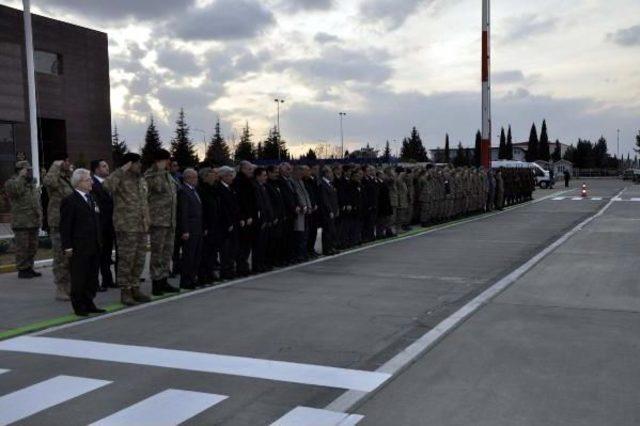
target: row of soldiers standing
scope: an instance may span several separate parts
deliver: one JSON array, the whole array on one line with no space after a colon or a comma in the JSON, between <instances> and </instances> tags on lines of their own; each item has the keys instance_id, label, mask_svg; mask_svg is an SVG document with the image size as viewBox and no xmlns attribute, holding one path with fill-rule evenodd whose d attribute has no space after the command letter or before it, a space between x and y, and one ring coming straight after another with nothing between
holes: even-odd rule
<instances>
[{"instance_id":1,"label":"row of soldiers standing","mask_svg":"<svg viewBox=\"0 0 640 426\"><path fill-rule=\"evenodd\" d=\"M307 260L318 255L315 248L318 234L322 228L322 252L327 255L377 239L392 237L416 224L427 226L467 215L498 209L530 199L536 184L530 169L499 169L486 171L468 168L402 168L347 165L319 166L292 166L286 163L262 169L244 161L237 172L229 167L190 169L181 177L169 168L169 153L163 150L157 154L154 164L143 174L139 154L129 154L124 158L125 164L110 174L105 161L93 161L94 191L105 190L101 197L96 197L104 224L103 228L117 243L116 284L121 288L123 304L131 305L148 301L149 297L140 291L139 284L145 261L148 242L151 250L150 272L154 294L180 291L168 283L172 263L181 265L181 287L188 288L209 284L218 279L229 279ZM28 162L17 162L15 176L7 182L6 189L12 203L13 227L16 238L16 260L20 276L24 279L40 275L32 268L41 216L38 189L33 182ZM61 200L73 192L69 179L73 168L67 158L53 162L43 181L48 197L47 219L53 248L53 267L57 299L68 300L69 266L61 248L59 228ZM103 255L108 268L102 268L103 285L115 286L110 277L111 246L106 245ZM182 247L182 256L175 257L175 247Z\"/></svg>"}]
</instances>

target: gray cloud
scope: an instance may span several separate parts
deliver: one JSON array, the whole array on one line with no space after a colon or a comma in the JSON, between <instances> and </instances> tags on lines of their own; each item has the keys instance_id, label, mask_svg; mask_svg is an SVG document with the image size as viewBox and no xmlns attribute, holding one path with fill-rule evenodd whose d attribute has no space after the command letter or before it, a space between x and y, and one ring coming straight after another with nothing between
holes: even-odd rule
<instances>
[{"instance_id":1,"label":"gray cloud","mask_svg":"<svg viewBox=\"0 0 640 426\"><path fill-rule=\"evenodd\" d=\"M304 11L323 11L330 10L334 4L334 0L281 0L279 4L284 10L294 13Z\"/></svg>"},{"instance_id":2,"label":"gray cloud","mask_svg":"<svg viewBox=\"0 0 640 426\"><path fill-rule=\"evenodd\" d=\"M255 0L218 0L204 8L196 7L191 8L166 25L165 31L184 40L219 40L223 41L249 39L260 34L276 22L272 12Z\"/></svg>"},{"instance_id":3,"label":"gray cloud","mask_svg":"<svg viewBox=\"0 0 640 426\"><path fill-rule=\"evenodd\" d=\"M158 54L157 58L157 62L160 66L168 69L181 76L191 76L199 74L203 69L198 64L194 54L186 50L175 49L175 48L168 46L158 46L156 49Z\"/></svg>"},{"instance_id":4,"label":"gray cloud","mask_svg":"<svg viewBox=\"0 0 640 426\"><path fill-rule=\"evenodd\" d=\"M143 20L153 20L167 17L184 10L192 4L194 0L174 0L163 2L159 5L157 0L96 0L92 1L84 0L40 0L37 4L45 9L49 7L95 19L99 22L104 21L117 21L129 18Z\"/></svg>"},{"instance_id":5,"label":"gray cloud","mask_svg":"<svg viewBox=\"0 0 640 426\"><path fill-rule=\"evenodd\" d=\"M555 30L558 22L557 18L553 17L546 17L536 14L526 14L519 16L509 18L505 20L504 30L501 39L505 42L521 41L533 36L549 32Z\"/></svg>"},{"instance_id":6,"label":"gray cloud","mask_svg":"<svg viewBox=\"0 0 640 426\"><path fill-rule=\"evenodd\" d=\"M609 41L625 47L632 46L640 46L640 25L636 25L631 27L618 30L616 32L607 34L606 39Z\"/></svg>"},{"instance_id":7,"label":"gray cloud","mask_svg":"<svg viewBox=\"0 0 640 426\"><path fill-rule=\"evenodd\" d=\"M361 3L360 10L364 22L381 22L388 30L395 30L402 26L409 16L415 12L420 7L426 5L430 6L440 2L439 0L404 0L400 1L394 0L367 0Z\"/></svg>"},{"instance_id":8,"label":"gray cloud","mask_svg":"<svg viewBox=\"0 0 640 426\"><path fill-rule=\"evenodd\" d=\"M492 81L499 84L502 83L510 83L523 81L525 78L523 72L519 70L507 70L505 71L494 72L492 75Z\"/></svg>"},{"instance_id":9,"label":"gray cloud","mask_svg":"<svg viewBox=\"0 0 640 426\"><path fill-rule=\"evenodd\" d=\"M301 77L311 81L332 82L340 82L355 81L363 83L381 84L391 77L392 71L387 63L391 58L385 50L378 50L358 51L332 47L324 49L320 57L295 61L284 61L277 64L275 68L290 69L298 73Z\"/></svg>"},{"instance_id":10,"label":"gray cloud","mask_svg":"<svg viewBox=\"0 0 640 426\"><path fill-rule=\"evenodd\" d=\"M314 37L314 41L321 44L330 43L337 43L342 41L340 38L334 35L328 33L322 32L318 32Z\"/></svg>"}]
</instances>

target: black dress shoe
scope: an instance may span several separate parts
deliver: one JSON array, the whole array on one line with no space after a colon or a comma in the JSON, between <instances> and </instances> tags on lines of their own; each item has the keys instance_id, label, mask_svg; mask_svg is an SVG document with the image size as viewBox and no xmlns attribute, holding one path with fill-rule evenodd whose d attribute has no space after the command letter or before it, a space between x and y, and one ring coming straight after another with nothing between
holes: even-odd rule
<instances>
[{"instance_id":1,"label":"black dress shoe","mask_svg":"<svg viewBox=\"0 0 640 426\"><path fill-rule=\"evenodd\" d=\"M105 313L108 312L104 309L99 308L94 305L87 309L87 312L92 313Z\"/></svg>"},{"instance_id":2,"label":"black dress shoe","mask_svg":"<svg viewBox=\"0 0 640 426\"><path fill-rule=\"evenodd\" d=\"M85 317L89 316L89 311L79 310L74 311L74 312L76 316Z\"/></svg>"},{"instance_id":3,"label":"black dress shoe","mask_svg":"<svg viewBox=\"0 0 640 426\"><path fill-rule=\"evenodd\" d=\"M162 280L163 290L165 293L179 293L180 291L180 289L173 286L168 283L167 278L165 278Z\"/></svg>"},{"instance_id":4,"label":"black dress shoe","mask_svg":"<svg viewBox=\"0 0 640 426\"><path fill-rule=\"evenodd\" d=\"M18 278L21 279L30 279L35 277L31 271L27 269L28 270L22 270L18 271Z\"/></svg>"},{"instance_id":5,"label":"black dress shoe","mask_svg":"<svg viewBox=\"0 0 640 426\"><path fill-rule=\"evenodd\" d=\"M42 275L43 274L36 271L32 268L30 269L29 270L33 276L34 277L41 277Z\"/></svg>"}]
</instances>

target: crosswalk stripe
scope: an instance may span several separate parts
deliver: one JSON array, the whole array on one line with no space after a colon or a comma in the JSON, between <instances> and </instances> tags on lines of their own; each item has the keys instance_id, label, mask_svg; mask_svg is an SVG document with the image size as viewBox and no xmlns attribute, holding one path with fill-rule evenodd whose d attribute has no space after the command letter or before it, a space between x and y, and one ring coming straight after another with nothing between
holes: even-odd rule
<instances>
[{"instance_id":1,"label":"crosswalk stripe","mask_svg":"<svg viewBox=\"0 0 640 426\"><path fill-rule=\"evenodd\" d=\"M602 201L603 199L603 197L592 197L591 200L594 201Z\"/></svg>"},{"instance_id":2,"label":"crosswalk stripe","mask_svg":"<svg viewBox=\"0 0 640 426\"><path fill-rule=\"evenodd\" d=\"M296 407L284 416L274 422L271 426L354 426L362 420L365 416L354 414L350 414L331 411L306 407Z\"/></svg>"},{"instance_id":3,"label":"crosswalk stripe","mask_svg":"<svg viewBox=\"0 0 640 426\"><path fill-rule=\"evenodd\" d=\"M555 201L561 201L566 199L568 197L556 197L551 200Z\"/></svg>"},{"instance_id":4,"label":"crosswalk stripe","mask_svg":"<svg viewBox=\"0 0 640 426\"><path fill-rule=\"evenodd\" d=\"M61 375L0 397L0 426L7 425L25 418L44 410L67 401L111 383L110 381L85 378Z\"/></svg>"},{"instance_id":5,"label":"crosswalk stripe","mask_svg":"<svg viewBox=\"0 0 640 426\"><path fill-rule=\"evenodd\" d=\"M168 349L57 338L24 336L0 342L0 350L106 361L223 374L271 380L369 392L374 390L392 376L390 374L377 372L269 360Z\"/></svg>"},{"instance_id":6,"label":"crosswalk stripe","mask_svg":"<svg viewBox=\"0 0 640 426\"><path fill-rule=\"evenodd\" d=\"M226 399L228 396L206 393L172 389L168 389L94 423L89 426L126 426L130 425L143 426L169 426L178 425Z\"/></svg>"},{"instance_id":7,"label":"crosswalk stripe","mask_svg":"<svg viewBox=\"0 0 640 426\"><path fill-rule=\"evenodd\" d=\"M4 369L0 369L0 374L6 373L10 371L11 370Z\"/></svg>"},{"instance_id":8,"label":"crosswalk stripe","mask_svg":"<svg viewBox=\"0 0 640 426\"><path fill-rule=\"evenodd\" d=\"M633 197L629 200L635 202L640 202L640 198L636 197Z\"/></svg>"},{"instance_id":9,"label":"crosswalk stripe","mask_svg":"<svg viewBox=\"0 0 640 426\"><path fill-rule=\"evenodd\" d=\"M572 200L574 201L578 201L584 199L581 197L573 197Z\"/></svg>"}]
</instances>

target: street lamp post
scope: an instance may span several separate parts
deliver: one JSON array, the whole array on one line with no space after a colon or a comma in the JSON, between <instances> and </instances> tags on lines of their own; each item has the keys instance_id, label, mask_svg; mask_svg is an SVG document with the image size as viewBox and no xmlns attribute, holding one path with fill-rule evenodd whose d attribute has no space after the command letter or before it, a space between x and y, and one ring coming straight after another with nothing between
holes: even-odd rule
<instances>
[{"instance_id":1,"label":"street lamp post","mask_svg":"<svg viewBox=\"0 0 640 426\"><path fill-rule=\"evenodd\" d=\"M277 139L278 147L278 161L282 160L281 159L281 151L280 142L281 138L280 121L280 105L285 103L284 99L277 98L273 100L276 102L277 108L277 121L278 141Z\"/></svg>"},{"instance_id":2,"label":"street lamp post","mask_svg":"<svg viewBox=\"0 0 640 426\"><path fill-rule=\"evenodd\" d=\"M40 181L39 148L38 137L37 114L36 93L35 80L34 57L33 39L32 30L32 25L29 0L23 0L23 13L25 36L25 51L27 70L27 78L29 109L30 139L32 166L33 170L33 176L38 184Z\"/></svg>"},{"instance_id":3,"label":"street lamp post","mask_svg":"<svg viewBox=\"0 0 640 426\"><path fill-rule=\"evenodd\" d=\"M343 120L343 119L347 114L344 112L339 112L340 119L340 123L341 143L341 156L343 159L345 158L344 143Z\"/></svg>"}]
</instances>

